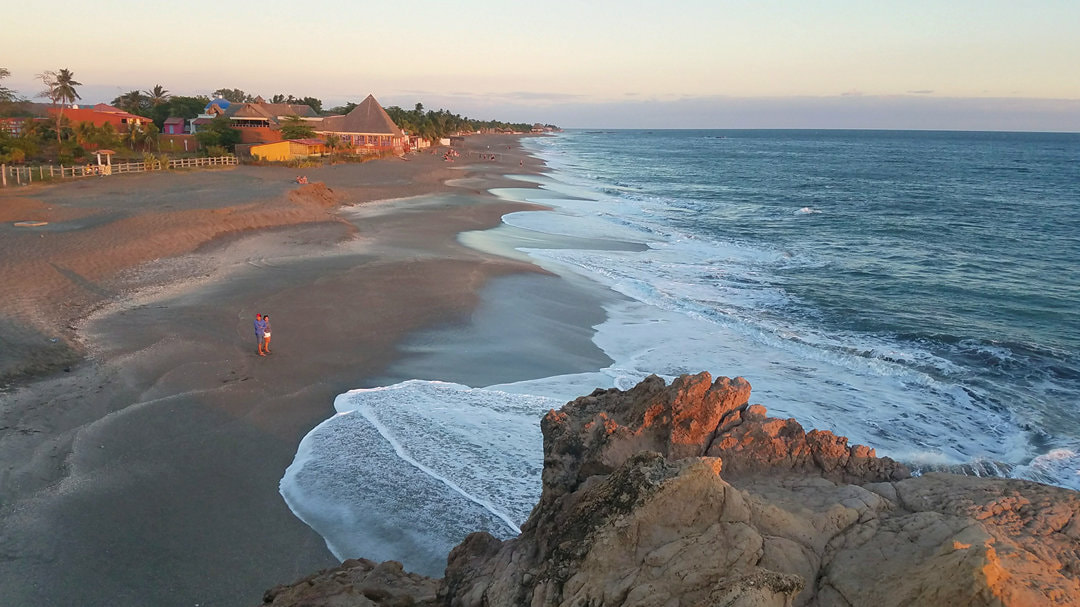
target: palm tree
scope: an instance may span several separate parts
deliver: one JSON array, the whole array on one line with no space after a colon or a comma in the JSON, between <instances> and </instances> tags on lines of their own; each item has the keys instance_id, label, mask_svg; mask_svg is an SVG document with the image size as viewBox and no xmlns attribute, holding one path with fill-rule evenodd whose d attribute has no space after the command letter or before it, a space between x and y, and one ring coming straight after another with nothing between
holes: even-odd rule
<instances>
[{"instance_id":1,"label":"palm tree","mask_svg":"<svg viewBox=\"0 0 1080 607\"><path fill-rule=\"evenodd\" d=\"M157 141L158 129L151 121L145 123L134 123L130 125L125 137L133 151L139 146L148 151Z\"/></svg>"},{"instance_id":2,"label":"palm tree","mask_svg":"<svg viewBox=\"0 0 1080 607\"><path fill-rule=\"evenodd\" d=\"M99 128L97 134L99 138L96 142L99 145L105 148L117 147L121 142L121 138L112 124L107 122Z\"/></svg>"},{"instance_id":3,"label":"palm tree","mask_svg":"<svg viewBox=\"0 0 1080 607\"><path fill-rule=\"evenodd\" d=\"M77 99L81 99L77 92L75 87L83 84L74 80L74 73L64 67L57 72L47 71L39 75L46 88L40 95L47 98L55 105L59 106L56 122L57 142L60 146L61 122L63 115L63 105L73 103Z\"/></svg>"},{"instance_id":4,"label":"palm tree","mask_svg":"<svg viewBox=\"0 0 1080 607\"><path fill-rule=\"evenodd\" d=\"M153 122L147 122L140 127L139 140L147 151L158 143L158 138L159 130Z\"/></svg>"},{"instance_id":5,"label":"palm tree","mask_svg":"<svg viewBox=\"0 0 1080 607\"><path fill-rule=\"evenodd\" d=\"M116 98L112 101L112 105L129 112L134 113L140 110L145 99L142 92L138 90L133 90Z\"/></svg>"},{"instance_id":6,"label":"palm tree","mask_svg":"<svg viewBox=\"0 0 1080 607\"><path fill-rule=\"evenodd\" d=\"M282 123L280 129L283 139L300 139L313 137L315 134L314 128L300 117L296 115L292 115L287 117Z\"/></svg>"},{"instance_id":7,"label":"palm tree","mask_svg":"<svg viewBox=\"0 0 1080 607\"><path fill-rule=\"evenodd\" d=\"M152 89L145 92L145 97L153 107L166 103L171 97L168 90L159 84Z\"/></svg>"},{"instance_id":8,"label":"palm tree","mask_svg":"<svg viewBox=\"0 0 1080 607\"><path fill-rule=\"evenodd\" d=\"M0 103L14 102L17 96L15 92L12 90L0 85ZM0 68L0 80L1 80L10 76L10 71L6 68Z\"/></svg>"},{"instance_id":9,"label":"palm tree","mask_svg":"<svg viewBox=\"0 0 1080 607\"><path fill-rule=\"evenodd\" d=\"M76 138L78 144L84 147L90 143L94 143L97 138L97 127L91 122L84 121L76 124L74 128L74 131Z\"/></svg>"},{"instance_id":10,"label":"palm tree","mask_svg":"<svg viewBox=\"0 0 1080 607\"><path fill-rule=\"evenodd\" d=\"M332 165L334 161L334 154L336 149L344 145L340 136L333 134L328 134L325 138L325 143L330 153Z\"/></svg>"}]
</instances>

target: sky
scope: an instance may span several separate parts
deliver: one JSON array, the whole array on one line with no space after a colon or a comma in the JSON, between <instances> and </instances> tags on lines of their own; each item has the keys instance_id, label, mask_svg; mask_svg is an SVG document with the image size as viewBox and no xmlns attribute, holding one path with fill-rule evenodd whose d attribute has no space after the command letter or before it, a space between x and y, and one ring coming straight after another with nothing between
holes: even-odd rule
<instances>
[{"instance_id":1,"label":"sky","mask_svg":"<svg viewBox=\"0 0 1080 607\"><path fill-rule=\"evenodd\" d=\"M50 0L47 18L38 3L7 1L0 15L0 65L13 73L3 84L31 97L42 89L36 74L65 67L75 73L83 103L108 102L126 91L162 85L175 95L207 94L219 88L237 88L269 98L277 93L319 97L327 108L374 94L383 105L442 107L471 118L550 123L569 128L885 128L984 130L1080 131L1080 0L789 1L729 0L483 2L478 0L389 2L314 0L302 3L271 0L185 5L114 0Z\"/></svg>"}]
</instances>

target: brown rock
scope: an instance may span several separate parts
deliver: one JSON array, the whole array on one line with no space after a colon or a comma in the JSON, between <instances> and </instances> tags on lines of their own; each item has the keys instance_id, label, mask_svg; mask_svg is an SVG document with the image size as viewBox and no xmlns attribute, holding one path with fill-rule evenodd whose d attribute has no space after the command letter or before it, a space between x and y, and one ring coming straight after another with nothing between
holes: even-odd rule
<instances>
[{"instance_id":1,"label":"brown rock","mask_svg":"<svg viewBox=\"0 0 1080 607\"><path fill-rule=\"evenodd\" d=\"M704 455L723 418L745 406L750 394L750 385L742 378L719 378L714 384L708 372L693 376L683 375L668 386L657 376L650 376L629 391L600 390L571 402L558 411L552 411L540 422L545 442L544 484L555 489L572 489L589 476L609 473L633 454L642 451L656 451L672 460Z\"/></svg>"},{"instance_id":2,"label":"brown rock","mask_svg":"<svg viewBox=\"0 0 1080 607\"><path fill-rule=\"evenodd\" d=\"M436 600L431 594L434 582L405 574L396 563L376 575L374 564L364 560L335 572L268 593L268 603L282 605L317 592L333 599L372 602L304 602L308 605L385 604L398 599L460 607L523 606L764 606L1037 605L1080 605L1080 498L1076 492L1024 481L935 474L912 478L902 465L824 430L805 432L798 422L767 417L764 407L747 405L750 386L742 379L681 376L669 387L653 376L629 391L601 390L550 413L543 420L545 463L542 498L517 538L502 542L485 533L474 533L452 551ZM300 585L307 594L288 594Z\"/></svg>"}]
</instances>

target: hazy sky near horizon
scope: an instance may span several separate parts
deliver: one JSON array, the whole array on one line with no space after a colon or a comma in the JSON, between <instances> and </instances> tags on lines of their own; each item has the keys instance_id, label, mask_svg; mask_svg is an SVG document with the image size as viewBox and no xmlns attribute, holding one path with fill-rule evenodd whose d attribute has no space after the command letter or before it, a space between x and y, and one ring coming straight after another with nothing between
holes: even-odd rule
<instances>
[{"instance_id":1,"label":"hazy sky near horizon","mask_svg":"<svg viewBox=\"0 0 1080 607\"><path fill-rule=\"evenodd\" d=\"M796 1L704 0L493 3L476 0L388 2L243 0L207 5L164 5L126 0L96 0L92 2L52 1L46 17L37 3L8 3L0 17L0 65L13 73L5 84L30 97L41 89L35 74L64 67L74 71L84 102L110 101L125 91L162 85L175 94L205 94L224 86L266 96L281 93L318 97L329 107L373 93L385 105L441 107L476 118L552 122L571 127L860 128L967 128L1080 131L1080 1L1070 0L1001 1L952 0L889 2L838 0Z\"/></svg>"}]
</instances>

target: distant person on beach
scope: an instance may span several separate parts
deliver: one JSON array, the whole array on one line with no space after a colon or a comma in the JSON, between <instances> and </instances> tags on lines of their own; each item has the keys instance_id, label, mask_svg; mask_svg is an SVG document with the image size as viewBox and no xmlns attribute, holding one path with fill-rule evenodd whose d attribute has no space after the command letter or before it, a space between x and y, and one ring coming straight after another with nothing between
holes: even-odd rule
<instances>
[{"instance_id":1,"label":"distant person on beach","mask_svg":"<svg viewBox=\"0 0 1080 607\"><path fill-rule=\"evenodd\" d=\"M264 335L264 349L266 354L270 354L271 326L270 322L270 318L268 314L263 314L264 330L263 337Z\"/></svg>"},{"instance_id":2,"label":"distant person on beach","mask_svg":"<svg viewBox=\"0 0 1080 607\"><path fill-rule=\"evenodd\" d=\"M265 346L265 332L267 325L266 321L264 321L261 314L256 314L256 319L254 322L254 328L257 341L258 355L261 356L265 356L264 348Z\"/></svg>"}]
</instances>

